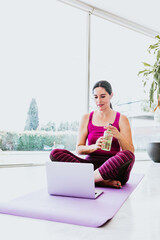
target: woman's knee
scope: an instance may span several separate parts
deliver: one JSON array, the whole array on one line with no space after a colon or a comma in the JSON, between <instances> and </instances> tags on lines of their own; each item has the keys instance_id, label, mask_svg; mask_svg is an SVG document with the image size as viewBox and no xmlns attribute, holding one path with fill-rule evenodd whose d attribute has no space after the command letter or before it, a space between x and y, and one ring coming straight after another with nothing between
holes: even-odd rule
<instances>
[{"instance_id":1,"label":"woman's knee","mask_svg":"<svg viewBox=\"0 0 160 240\"><path fill-rule=\"evenodd\" d=\"M57 153L58 155L64 151L64 149L53 149L50 154L50 157L51 161L57 161L56 159Z\"/></svg>"},{"instance_id":2,"label":"woman's knee","mask_svg":"<svg viewBox=\"0 0 160 240\"><path fill-rule=\"evenodd\" d=\"M129 180L130 174L131 171L135 161L135 156L132 152L128 150L125 150L121 152L123 155L124 156L123 159L125 159L125 163L121 166L122 169L120 170L119 171L121 184L123 185ZM122 170L122 172L120 171Z\"/></svg>"},{"instance_id":3,"label":"woman's knee","mask_svg":"<svg viewBox=\"0 0 160 240\"><path fill-rule=\"evenodd\" d=\"M128 150L123 150L116 154L118 157L118 155L124 159L125 161L126 162L132 160L131 162L134 163L135 159L135 157L134 153Z\"/></svg>"}]
</instances>

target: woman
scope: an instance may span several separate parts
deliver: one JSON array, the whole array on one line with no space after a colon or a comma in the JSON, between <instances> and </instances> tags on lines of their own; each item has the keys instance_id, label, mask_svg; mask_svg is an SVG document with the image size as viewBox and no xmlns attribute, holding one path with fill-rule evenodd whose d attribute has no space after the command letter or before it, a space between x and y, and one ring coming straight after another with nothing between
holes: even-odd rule
<instances>
[{"instance_id":1,"label":"woman","mask_svg":"<svg viewBox=\"0 0 160 240\"><path fill-rule=\"evenodd\" d=\"M76 150L78 154L83 154L87 155L85 159L81 158L66 150L62 149L56 149L51 151L50 157L52 161L78 162L82 162L93 163L94 167L94 179L97 186L102 186L120 188L128 181L131 169L132 169L135 160L134 153L134 147L132 142L132 138L130 125L127 117L113 110L110 101L113 95L111 86L109 82L105 81L99 81L94 85L93 89L93 93L97 109L89 114L85 114L82 119L80 125ZM110 135L111 133L113 137L111 149L110 151L101 150L105 142L103 135L106 129L110 130ZM109 125L110 122L113 125Z\"/></svg>"}]
</instances>

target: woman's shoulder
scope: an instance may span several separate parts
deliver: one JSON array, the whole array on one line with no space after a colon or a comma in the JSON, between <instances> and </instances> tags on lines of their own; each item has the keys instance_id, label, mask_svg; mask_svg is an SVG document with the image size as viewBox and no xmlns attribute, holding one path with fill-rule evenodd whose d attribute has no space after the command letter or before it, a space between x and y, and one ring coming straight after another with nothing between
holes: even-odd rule
<instances>
[{"instance_id":1,"label":"woman's shoulder","mask_svg":"<svg viewBox=\"0 0 160 240\"><path fill-rule=\"evenodd\" d=\"M89 120L90 114L91 113L86 113L82 116L81 121L84 122L85 122Z\"/></svg>"},{"instance_id":2,"label":"woman's shoulder","mask_svg":"<svg viewBox=\"0 0 160 240\"><path fill-rule=\"evenodd\" d=\"M86 113L81 117L83 118L88 118L92 116L94 112L92 111L93 112Z\"/></svg>"},{"instance_id":3,"label":"woman's shoulder","mask_svg":"<svg viewBox=\"0 0 160 240\"><path fill-rule=\"evenodd\" d=\"M126 115L122 114L120 114L120 124L124 124L129 123L128 117Z\"/></svg>"},{"instance_id":4,"label":"woman's shoulder","mask_svg":"<svg viewBox=\"0 0 160 240\"><path fill-rule=\"evenodd\" d=\"M93 112L89 112L91 113L86 113L82 116L82 120L80 121L88 123L91 118L92 118Z\"/></svg>"},{"instance_id":5,"label":"woman's shoulder","mask_svg":"<svg viewBox=\"0 0 160 240\"><path fill-rule=\"evenodd\" d=\"M82 117L82 119L86 120L87 119L89 118L90 114L91 113L85 113Z\"/></svg>"}]
</instances>

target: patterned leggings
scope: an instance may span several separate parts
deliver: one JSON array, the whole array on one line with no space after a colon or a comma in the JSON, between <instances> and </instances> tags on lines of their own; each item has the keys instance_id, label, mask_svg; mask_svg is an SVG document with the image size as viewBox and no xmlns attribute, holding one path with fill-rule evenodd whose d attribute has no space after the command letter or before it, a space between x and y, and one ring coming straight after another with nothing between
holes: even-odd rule
<instances>
[{"instance_id":1,"label":"patterned leggings","mask_svg":"<svg viewBox=\"0 0 160 240\"><path fill-rule=\"evenodd\" d=\"M106 160L102 165L98 167L98 169L101 175L104 180L119 180L123 186L128 181L130 174L132 168L135 161L135 157L133 153L128 150L124 150L119 152L115 155ZM79 157L75 155L69 151L64 149L55 149L51 151L50 156L51 161L71 162L84 163L92 163L92 162L85 159ZM95 169L97 168L94 164ZM97 161L98 163L98 158Z\"/></svg>"}]
</instances>

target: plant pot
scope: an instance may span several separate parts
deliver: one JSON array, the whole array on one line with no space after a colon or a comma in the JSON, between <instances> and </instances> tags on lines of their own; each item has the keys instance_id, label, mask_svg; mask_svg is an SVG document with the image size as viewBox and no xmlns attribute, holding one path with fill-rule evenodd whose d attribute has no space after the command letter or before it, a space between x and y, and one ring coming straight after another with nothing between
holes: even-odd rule
<instances>
[{"instance_id":1,"label":"plant pot","mask_svg":"<svg viewBox=\"0 0 160 240\"><path fill-rule=\"evenodd\" d=\"M150 142L152 143L148 143L147 148L147 152L150 158L155 162L160 162L160 142Z\"/></svg>"}]
</instances>

